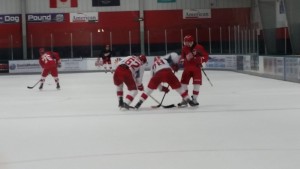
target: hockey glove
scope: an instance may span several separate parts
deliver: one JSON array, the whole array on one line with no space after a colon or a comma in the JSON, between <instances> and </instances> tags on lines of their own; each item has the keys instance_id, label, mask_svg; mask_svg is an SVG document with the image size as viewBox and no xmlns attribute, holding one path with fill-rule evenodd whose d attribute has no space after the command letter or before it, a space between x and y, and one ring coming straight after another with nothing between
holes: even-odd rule
<instances>
[{"instance_id":1,"label":"hockey glove","mask_svg":"<svg viewBox=\"0 0 300 169\"><path fill-rule=\"evenodd\" d=\"M170 67L172 68L174 72L177 72L179 69L179 65L178 64L174 64Z\"/></svg>"},{"instance_id":2,"label":"hockey glove","mask_svg":"<svg viewBox=\"0 0 300 169\"><path fill-rule=\"evenodd\" d=\"M206 67L206 62L203 62L201 67L205 69Z\"/></svg>"},{"instance_id":3,"label":"hockey glove","mask_svg":"<svg viewBox=\"0 0 300 169\"><path fill-rule=\"evenodd\" d=\"M166 92L164 93L168 93L170 91L168 87L162 86L161 91Z\"/></svg>"},{"instance_id":4,"label":"hockey glove","mask_svg":"<svg viewBox=\"0 0 300 169\"><path fill-rule=\"evenodd\" d=\"M61 66L61 60L58 60L57 63L57 67L60 68Z\"/></svg>"}]
</instances>

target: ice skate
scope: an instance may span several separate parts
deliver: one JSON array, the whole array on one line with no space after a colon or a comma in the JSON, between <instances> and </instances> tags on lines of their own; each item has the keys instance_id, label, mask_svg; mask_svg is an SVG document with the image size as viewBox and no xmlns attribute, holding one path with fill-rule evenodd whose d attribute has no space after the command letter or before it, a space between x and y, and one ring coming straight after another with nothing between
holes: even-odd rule
<instances>
[{"instance_id":1,"label":"ice skate","mask_svg":"<svg viewBox=\"0 0 300 169\"><path fill-rule=\"evenodd\" d=\"M123 97L119 97L119 103L118 107L120 108L124 107Z\"/></svg>"},{"instance_id":2,"label":"ice skate","mask_svg":"<svg viewBox=\"0 0 300 169\"><path fill-rule=\"evenodd\" d=\"M60 90L60 84L58 82L56 85L56 89L59 90Z\"/></svg>"},{"instance_id":3,"label":"ice skate","mask_svg":"<svg viewBox=\"0 0 300 169\"><path fill-rule=\"evenodd\" d=\"M193 107L198 105L196 104L191 100L189 99L186 100L182 100L182 102L180 103L178 103L178 107L181 108L187 107L189 105Z\"/></svg>"},{"instance_id":4,"label":"ice skate","mask_svg":"<svg viewBox=\"0 0 300 169\"><path fill-rule=\"evenodd\" d=\"M43 83L41 83L39 87L39 90L42 90L43 88Z\"/></svg>"},{"instance_id":5,"label":"ice skate","mask_svg":"<svg viewBox=\"0 0 300 169\"><path fill-rule=\"evenodd\" d=\"M124 102L123 104L123 108L128 109L126 110L133 109L135 108L131 106Z\"/></svg>"},{"instance_id":6,"label":"ice skate","mask_svg":"<svg viewBox=\"0 0 300 169\"><path fill-rule=\"evenodd\" d=\"M194 107L194 106L198 106L199 105L198 101L196 104L193 100L188 99L186 102L191 106Z\"/></svg>"},{"instance_id":7,"label":"ice skate","mask_svg":"<svg viewBox=\"0 0 300 169\"><path fill-rule=\"evenodd\" d=\"M177 105L179 108L183 108L188 106L188 102L184 100L183 99L181 103L177 103L179 104Z\"/></svg>"},{"instance_id":8,"label":"ice skate","mask_svg":"<svg viewBox=\"0 0 300 169\"><path fill-rule=\"evenodd\" d=\"M191 96L192 100L195 105L196 106L200 105L199 104L196 99L195 100L193 96Z\"/></svg>"},{"instance_id":9,"label":"ice skate","mask_svg":"<svg viewBox=\"0 0 300 169\"><path fill-rule=\"evenodd\" d=\"M141 99L135 106L136 109L139 109L143 102Z\"/></svg>"}]
</instances>

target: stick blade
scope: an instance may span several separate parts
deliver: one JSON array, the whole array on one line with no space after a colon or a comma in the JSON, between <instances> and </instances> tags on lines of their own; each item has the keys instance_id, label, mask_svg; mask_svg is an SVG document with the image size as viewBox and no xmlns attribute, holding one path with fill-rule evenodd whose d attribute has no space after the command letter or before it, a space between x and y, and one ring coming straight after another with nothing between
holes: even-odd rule
<instances>
[{"instance_id":1,"label":"stick blade","mask_svg":"<svg viewBox=\"0 0 300 169\"><path fill-rule=\"evenodd\" d=\"M160 105L152 106L150 107L153 108L157 108L161 107L161 103Z\"/></svg>"},{"instance_id":2,"label":"stick blade","mask_svg":"<svg viewBox=\"0 0 300 169\"><path fill-rule=\"evenodd\" d=\"M170 105L162 106L164 108L170 108L177 107L173 104Z\"/></svg>"},{"instance_id":3,"label":"stick blade","mask_svg":"<svg viewBox=\"0 0 300 169\"><path fill-rule=\"evenodd\" d=\"M166 108L172 108L177 106L173 104L169 105L162 105L160 104L156 106L151 106L151 108L157 108L161 107Z\"/></svg>"},{"instance_id":4,"label":"stick blade","mask_svg":"<svg viewBox=\"0 0 300 169\"><path fill-rule=\"evenodd\" d=\"M29 86L26 87L29 89L33 89L33 87Z\"/></svg>"}]
</instances>

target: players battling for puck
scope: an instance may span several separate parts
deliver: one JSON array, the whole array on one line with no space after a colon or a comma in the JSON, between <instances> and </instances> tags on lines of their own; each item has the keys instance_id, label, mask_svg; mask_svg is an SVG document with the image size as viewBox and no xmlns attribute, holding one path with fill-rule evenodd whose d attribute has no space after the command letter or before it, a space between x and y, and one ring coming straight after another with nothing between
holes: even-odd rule
<instances>
[{"instance_id":1,"label":"players battling for puck","mask_svg":"<svg viewBox=\"0 0 300 169\"><path fill-rule=\"evenodd\" d=\"M165 92L165 93L169 92L169 85L173 89L180 95L183 100L182 104L178 105L178 107L187 107L188 105L192 106L196 106L193 101L189 99L188 93L185 89L181 87L181 84L178 79L173 72L173 71L177 72L179 68L178 64L180 56L179 57L177 53L171 53L162 57L158 56L154 58L154 62L151 68L151 74L152 76L145 91L141 94L140 99L136 105L135 106L136 109L139 109L142 104L155 89L159 88L159 90ZM167 83L168 87L161 85L161 83Z\"/></svg>"},{"instance_id":2,"label":"players battling for puck","mask_svg":"<svg viewBox=\"0 0 300 169\"><path fill-rule=\"evenodd\" d=\"M114 83L117 89L117 95L119 102L119 107L122 108L129 109L134 107L129 106L134 99L138 92L137 90L143 91L144 89L142 82L145 66L143 66L147 63L147 59L145 55L141 55L139 56L128 56L122 59L117 65L113 78ZM123 87L124 83L126 85L128 89L128 93L124 99L124 102L123 99Z\"/></svg>"},{"instance_id":3,"label":"players battling for puck","mask_svg":"<svg viewBox=\"0 0 300 169\"><path fill-rule=\"evenodd\" d=\"M39 89L42 91L45 80L49 73L50 74L51 74L55 81L57 90L58 89L60 89L60 87L58 75L58 67L60 67L61 63L60 57L58 53L57 52L47 51L46 52L44 48L40 48L39 51L40 56L39 59L39 63L42 68L42 72L41 76Z\"/></svg>"}]
</instances>

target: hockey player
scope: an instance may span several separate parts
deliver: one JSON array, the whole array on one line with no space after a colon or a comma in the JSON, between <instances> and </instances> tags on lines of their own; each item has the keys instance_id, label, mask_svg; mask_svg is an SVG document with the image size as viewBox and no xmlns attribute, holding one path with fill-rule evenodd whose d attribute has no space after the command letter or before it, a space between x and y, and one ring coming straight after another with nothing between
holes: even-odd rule
<instances>
[{"instance_id":1,"label":"hockey player","mask_svg":"<svg viewBox=\"0 0 300 169\"><path fill-rule=\"evenodd\" d=\"M56 83L56 88L59 89L60 89L60 87L58 75L58 71L57 67L60 67L61 63L60 57L58 53L57 52L45 51L45 49L44 48L40 48L39 51L40 56L39 59L39 63L42 68L42 71L39 89L42 91L45 80L49 73L51 74L54 79Z\"/></svg>"},{"instance_id":2,"label":"hockey player","mask_svg":"<svg viewBox=\"0 0 300 169\"><path fill-rule=\"evenodd\" d=\"M181 86L181 84L178 79L173 72L174 71L178 71L179 67L178 68L179 57L177 53L170 53L163 57L159 57L159 56L155 57L154 62L152 66L151 72L153 76L151 78L149 82L147 87L140 97L140 98L139 102L134 106L137 110L141 105L155 89L159 88L159 90L165 92L165 93L169 92L169 86L177 92L182 97L183 101L181 105L178 107L184 107L188 106L188 103L191 107L196 105L189 99L188 92L184 90ZM161 85L161 83L167 83L168 87Z\"/></svg>"},{"instance_id":3,"label":"hockey player","mask_svg":"<svg viewBox=\"0 0 300 169\"><path fill-rule=\"evenodd\" d=\"M130 106L130 104L134 99L138 92L137 90L143 91L144 89L142 82L145 66L143 66L147 63L147 59L145 55L142 55L138 56L129 56L124 58L120 61L119 62L114 73L113 78L114 83L117 88L117 96L119 100L119 107L127 109L132 108L134 108ZM128 90L128 94L126 96L123 102L123 84L127 86Z\"/></svg>"},{"instance_id":4,"label":"hockey player","mask_svg":"<svg viewBox=\"0 0 300 169\"><path fill-rule=\"evenodd\" d=\"M100 66L104 65L105 72L106 74L109 66L109 70L111 71L112 74L113 72L111 63L112 51L113 50L111 50L109 45L106 45L104 49L100 54L97 61L96 62L96 66ZM102 63L101 64L100 58L102 59Z\"/></svg>"},{"instance_id":5,"label":"hockey player","mask_svg":"<svg viewBox=\"0 0 300 169\"><path fill-rule=\"evenodd\" d=\"M184 45L182 49L181 55L181 59L183 62L183 67L184 67L181 79L181 83L183 87L183 88L187 93L188 91L188 86L190 79L193 79L192 83L193 85L192 101L197 105L199 105L198 101L197 100L199 94L200 86L201 84L202 86L202 76L201 72L202 64L205 64L208 60L208 54L202 45L196 43L191 35L186 35L184 38ZM184 100L183 102L178 104L179 105L184 104Z\"/></svg>"}]
</instances>

